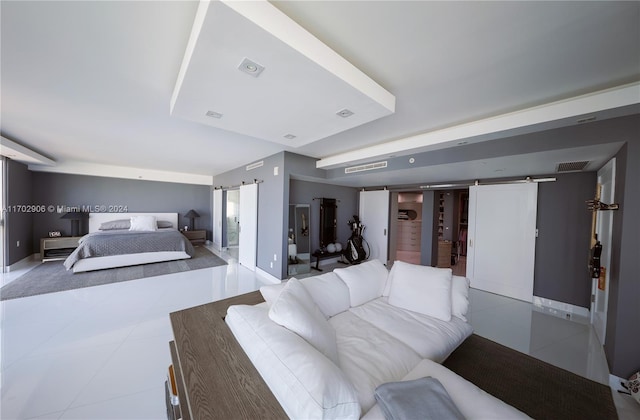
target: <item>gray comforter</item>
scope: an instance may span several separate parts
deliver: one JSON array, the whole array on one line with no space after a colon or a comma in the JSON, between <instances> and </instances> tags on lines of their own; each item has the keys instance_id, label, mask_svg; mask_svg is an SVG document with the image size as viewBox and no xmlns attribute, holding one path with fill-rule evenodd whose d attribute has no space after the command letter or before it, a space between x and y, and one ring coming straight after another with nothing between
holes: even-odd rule
<instances>
[{"instance_id":1,"label":"gray comforter","mask_svg":"<svg viewBox=\"0 0 640 420\"><path fill-rule=\"evenodd\" d=\"M78 246L69 257L65 260L64 265L68 271L78 261L85 258L152 252L173 251L185 251L189 256L194 256L194 248L184 235L174 229L160 229L156 231L133 231L123 230L103 231L91 233L81 238Z\"/></svg>"}]
</instances>

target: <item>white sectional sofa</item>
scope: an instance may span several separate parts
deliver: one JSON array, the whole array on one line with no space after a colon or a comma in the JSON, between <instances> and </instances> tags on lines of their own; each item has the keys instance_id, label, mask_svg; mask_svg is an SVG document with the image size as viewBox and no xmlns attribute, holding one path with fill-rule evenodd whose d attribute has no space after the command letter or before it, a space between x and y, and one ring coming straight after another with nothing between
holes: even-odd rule
<instances>
[{"instance_id":1,"label":"white sectional sofa","mask_svg":"<svg viewBox=\"0 0 640 420\"><path fill-rule=\"evenodd\" d=\"M337 269L333 272L300 280L292 279L280 285L266 286L260 290L266 302L254 306L238 305L229 307L225 321L237 340L289 417L296 419L324 418L329 419L385 418L375 397L376 390L381 384L427 377L436 378L443 386L450 399L465 418L527 418L523 413L493 397L439 364L463 341L473 332L465 318L468 308L468 279L451 275L451 269L440 269L396 262L390 273L379 261L375 260L358 265Z\"/></svg>"}]
</instances>

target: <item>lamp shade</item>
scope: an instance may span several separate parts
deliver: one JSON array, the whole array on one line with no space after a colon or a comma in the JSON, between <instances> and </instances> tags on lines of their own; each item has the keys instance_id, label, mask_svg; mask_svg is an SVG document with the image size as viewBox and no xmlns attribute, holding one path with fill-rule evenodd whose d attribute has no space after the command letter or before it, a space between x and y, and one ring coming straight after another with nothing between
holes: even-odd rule
<instances>
[{"instance_id":1,"label":"lamp shade","mask_svg":"<svg viewBox=\"0 0 640 420\"><path fill-rule=\"evenodd\" d=\"M194 230L195 226L194 220L195 218L199 218L200 216L195 210L191 209L185 215L186 218L190 219L190 225L189 229L192 230Z\"/></svg>"},{"instance_id":2,"label":"lamp shade","mask_svg":"<svg viewBox=\"0 0 640 420\"><path fill-rule=\"evenodd\" d=\"M61 216L61 219L76 220L82 220L87 218L89 214L82 212L68 212Z\"/></svg>"},{"instance_id":3,"label":"lamp shade","mask_svg":"<svg viewBox=\"0 0 640 420\"><path fill-rule=\"evenodd\" d=\"M84 212L75 211L71 211L64 214L61 219L71 220L71 236L74 237L78 236L80 232L80 220L88 219L88 214Z\"/></svg>"},{"instance_id":4,"label":"lamp shade","mask_svg":"<svg viewBox=\"0 0 640 420\"><path fill-rule=\"evenodd\" d=\"M199 218L200 216L195 210L191 209L185 215L186 218L191 218L189 219L195 218Z\"/></svg>"}]
</instances>

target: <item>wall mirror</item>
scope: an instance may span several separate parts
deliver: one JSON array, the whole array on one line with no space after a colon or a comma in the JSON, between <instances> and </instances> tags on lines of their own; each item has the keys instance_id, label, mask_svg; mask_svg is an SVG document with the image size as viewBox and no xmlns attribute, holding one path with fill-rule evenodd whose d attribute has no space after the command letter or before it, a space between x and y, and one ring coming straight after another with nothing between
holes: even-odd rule
<instances>
[{"instance_id":1,"label":"wall mirror","mask_svg":"<svg viewBox=\"0 0 640 420\"><path fill-rule=\"evenodd\" d=\"M328 198L322 198L320 205L320 247L324 250L328 245L336 242L337 223L336 216L337 206L336 199Z\"/></svg>"},{"instance_id":2,"label":"wall mirror","mask_svg":"<svg viewBox=\"0 0 640 420\"><path fill-rule=\"evenodd\" d=\"M291 276L310 272L310 237L309 232L310 206L307 204L289 204L289 211L288 250L287 263L288 261L288 275Z\"/></svg>"}]
</instances>

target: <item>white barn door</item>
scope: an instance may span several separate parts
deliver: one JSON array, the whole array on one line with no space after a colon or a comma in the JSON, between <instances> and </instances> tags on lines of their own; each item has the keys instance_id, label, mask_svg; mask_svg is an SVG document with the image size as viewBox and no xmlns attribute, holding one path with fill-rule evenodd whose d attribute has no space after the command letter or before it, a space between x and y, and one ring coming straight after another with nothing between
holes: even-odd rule
<instances>
[{"instance_id":1,"label":"white barn door","mask_svg":"<svg viewBox=\"0 0 640 420\"><path fill-rule=\"evenodd\" d=\"M389 190L382 190L380 191L361 191L359 201L359 217L361 222L365 227L363 237L368 244L370 249L369 260L378 259L386 266L388 258L388 238L389 216L390 194Z\"/></svg>"},{"instance_id":2,"label":"white barn door","mask_svg":"<svg viewBox=\"0 0 640 420\"><path fill-rule=\"evenodd\" d=\"M255 272L256 263L257 245L258 195L258 184L250 184L248 185L241 185L240 190L239 219L239 252L238 263Z\"/></svg>"},{"instance_id":3,"label":"white barn door","mask_svg":"<svg viewBox=\"0 0 640 420\"><path fill-rule=\"evenodd\" d=\"M469 226L467 242L468 247L467 264L467 276L471 281L471 287L529 302L533 299L537 203L537 183L515 184L471 186L469 190Z\"/></svg>"}]
</instances>

